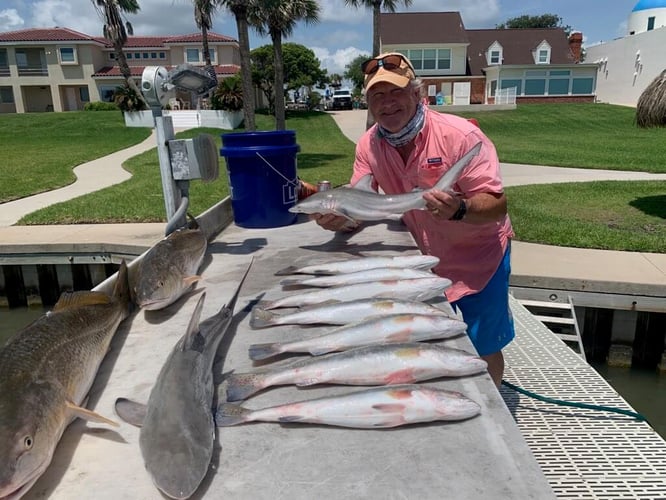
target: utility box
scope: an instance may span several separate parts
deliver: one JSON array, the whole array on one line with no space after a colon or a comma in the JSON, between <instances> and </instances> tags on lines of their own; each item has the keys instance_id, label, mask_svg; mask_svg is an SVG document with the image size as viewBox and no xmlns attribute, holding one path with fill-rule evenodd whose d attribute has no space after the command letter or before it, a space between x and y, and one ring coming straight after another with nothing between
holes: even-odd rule
<instances>
[{"instance_id":1,"label":"utility box","mask_svg":"<svg viewBox=\"0 0 666 500\"><path fill-rule=\"evenodd\" d=\"M201 179L204 181L211 181L217 179L219 172L219 160L217 147L213 136L206 134L201 134L195 138L183 139L176 139L168 141L169 154L172 173L174 180L182 180Z\"/></svg>"}]
</instances>

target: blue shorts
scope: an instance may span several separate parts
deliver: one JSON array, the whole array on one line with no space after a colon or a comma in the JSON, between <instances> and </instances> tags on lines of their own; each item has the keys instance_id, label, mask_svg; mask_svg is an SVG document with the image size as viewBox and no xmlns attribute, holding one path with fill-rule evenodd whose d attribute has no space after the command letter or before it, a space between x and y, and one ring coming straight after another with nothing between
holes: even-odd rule
<instances>
[{"instance_id":1,"label":"blue shorts","mask_svg":"<svg viewBox=\"0 0 666 500\"><path fill-rule=\"evenodd\" d=\"M484 356L499 352L504 347L509 344L515 335L513 319L509 304L509 278L511 269L510 262L510 244L498 268L484 289L475 294L465 296L452 303L462 312L463 319L468 325L467 332L479 355Z\"/></svg>"}]
</instances>

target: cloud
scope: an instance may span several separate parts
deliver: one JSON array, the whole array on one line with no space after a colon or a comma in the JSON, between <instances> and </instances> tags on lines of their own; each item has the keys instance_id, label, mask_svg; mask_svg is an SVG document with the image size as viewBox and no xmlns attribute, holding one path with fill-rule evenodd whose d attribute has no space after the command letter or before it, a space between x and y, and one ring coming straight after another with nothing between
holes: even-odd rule
<instances>
[{"instance_id":1,"label":"cloud","mask_svg":"<svg viewBox=\"0 0 666 500\"><path fill-rule=\"evenodd\" d=\"M25 23L24 19L21 17L16 9L4 9L0 11L0 32L17 30L23 28Z\"/></svg>"},{"instance_id":2,"label":"cloud","mask_svg":"<svg viewBox=\"0 0 666 500\"><path fill-rule=\"evenodd\" d=\"M354 47L349 47L338 49L332 52L329 49L320 47L311 47L311 49L319 60L322 67L327 69L329 75L334 74L338 74L343 75L345 71L345 66L362 54L367 55L369 52L365 50Z\"/></svg>"}]
</instances>

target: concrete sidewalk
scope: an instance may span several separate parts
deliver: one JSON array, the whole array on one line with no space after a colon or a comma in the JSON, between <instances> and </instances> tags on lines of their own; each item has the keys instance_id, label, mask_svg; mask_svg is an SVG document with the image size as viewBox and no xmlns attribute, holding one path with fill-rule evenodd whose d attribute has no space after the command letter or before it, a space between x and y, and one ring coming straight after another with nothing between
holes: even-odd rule
<instances>
[{"instance_id":1,"label":"concrete sidewalk","mask_svg":"<svg viewBox=\"0 0 666 500\"><path fill-rule=\"evenodd\" d=\"M164 224L114 224L47 226L11 226L24 215L45 206L120 182L130 175L121 168L122 161L156 145L153 135L140 144L78 167L75 172L82 177L75 183L59 190L0 205L0 254L39 253L48 247L66 252L81 247L94 251L101 248L125 252L132 248L147 248L163 237ZM512 247L512 273L514 281L522 286L613 292L666 298L666 254L609 251L557 247L514 241ZM584 181L603 179L666 179L666 174L649 174L600 170L547 167L524 165L502 164L502 171L506 185ZM353 110L330 113L345 135L355 143L365 130L365 110Z\"/></svg>"}]
</instances>

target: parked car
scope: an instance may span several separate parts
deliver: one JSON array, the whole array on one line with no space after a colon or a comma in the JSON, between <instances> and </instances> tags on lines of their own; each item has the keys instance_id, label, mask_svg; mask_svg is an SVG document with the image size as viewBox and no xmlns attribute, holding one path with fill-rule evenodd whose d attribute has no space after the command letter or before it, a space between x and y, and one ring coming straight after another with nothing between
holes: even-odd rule
<instances>
[{"instance_id":1,"label":"parked car","mask_svg":"<svg viewBox=\"0 0 666 500\"><path fill-rule=\"evenodd\" d=\"M331 109L335 110L338 109L353 109L352 93L350 89L338 89L340 90L335 90L332 98Z\"/></svg>"}]
</instances>

